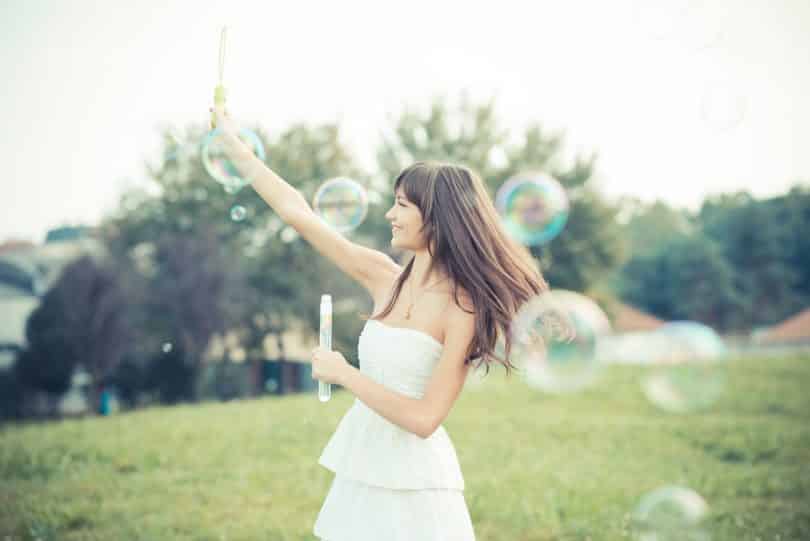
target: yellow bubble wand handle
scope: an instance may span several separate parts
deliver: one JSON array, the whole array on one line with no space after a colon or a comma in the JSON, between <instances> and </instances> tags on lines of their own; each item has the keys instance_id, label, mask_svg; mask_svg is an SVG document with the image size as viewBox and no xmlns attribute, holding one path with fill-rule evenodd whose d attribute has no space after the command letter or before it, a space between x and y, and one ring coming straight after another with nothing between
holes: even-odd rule
<instances>
[{"instance_id":1,"label":"yellow bubble wand handle","mask_svg":"<svg viewBox=\"0 0 810 541\"><path fill-rule=\"evenodd\" d=\"M219 72L219 82L214 91L214 101L215 107L223 107L224 110L226 99L226 90L222 83L223 82L226 44L226 38L227 26L222 28L221 35L219 55L219 62L218 66ZM216 113L212 111L211 118L211 127L212 129L216 128Z\"/></svg>"}]
</instances>

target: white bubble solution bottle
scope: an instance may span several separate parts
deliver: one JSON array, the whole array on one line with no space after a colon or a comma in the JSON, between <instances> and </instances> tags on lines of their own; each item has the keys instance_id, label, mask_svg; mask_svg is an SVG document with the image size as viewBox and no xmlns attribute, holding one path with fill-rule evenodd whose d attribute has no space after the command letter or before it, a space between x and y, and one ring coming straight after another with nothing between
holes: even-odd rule
<instances>
[{"instance_id":1,"label":"white bubble solution bottle","mask_svg":"<svg viewBox=\"0 0 810 541\"><path fill-rule=\"evenodd\" d=\"M332 306L331 295L327 294L323 294L321 298L320 311L320 322L319 345L323 349L331 350L332 334ZM326 402L330 400L331 396L331 384L319 380L318 391L318 397L321 402Z\"/></svg>"}]
</instances>

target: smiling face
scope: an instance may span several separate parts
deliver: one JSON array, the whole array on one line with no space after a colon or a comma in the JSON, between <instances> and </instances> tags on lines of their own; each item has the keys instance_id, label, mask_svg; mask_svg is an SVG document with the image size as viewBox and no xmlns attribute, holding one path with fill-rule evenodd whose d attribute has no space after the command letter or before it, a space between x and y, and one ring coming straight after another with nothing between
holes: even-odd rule
<instances>
[{"instance_id":1,"label":"smiling face","mask_svg":"<svg viewBox=\"0 0 810 541\"><path fill-rule=\"evenodd\" d=\"M417 205L406 198L404 191L401 186L395 193L395 200L391 209L385 214L385 218L392 224L392 236L391 245L406 250L415 250L424 248L424 237L420 230L423 225L422 215Z\"/></svg>"}]
</instances>

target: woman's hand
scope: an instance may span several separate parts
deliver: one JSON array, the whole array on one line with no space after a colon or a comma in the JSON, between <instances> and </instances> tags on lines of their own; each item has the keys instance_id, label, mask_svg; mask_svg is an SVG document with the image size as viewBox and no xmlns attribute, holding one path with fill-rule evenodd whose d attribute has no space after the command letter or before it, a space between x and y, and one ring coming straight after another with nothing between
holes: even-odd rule
<instances>
[{"instance_id":1,"label":"woman's hand","mask_svg":"<svg viewBox=\"0 0 810 541\"><path fill-rule=\"evenodd\" d=\"M224 135L229 136L237 137L239 132L239 128L236 123L226 112L223 105L217 105L208 109L214 114L216 121L216 128L220 130Z\"/></svg>"},{"instance_id":2,"label":"woman's hand","mask_svg":"<svg viewBox=\"0 0 810 541\"><path fill-rule=\"evenodd\" d=\"M217 105L208 109L215 115L217 134L214 138L222 147L229 158L237 164L241 162L247 164L253 155L252 149L240 139L238 135L240 130L235 121L229 116L221 105Z\"/></svg>"},{"instance_id":3,"label":"woman's hand","mask_svg":"<svg viewBox=\"0 0 810 541\"><path fill-rule=\"evenodd\" d=\"M340 384L347 371L351 366L340 352L328 350L319 346L314 349L312 355L312 378L327 383Z\"/></svg>"}]
</instances>

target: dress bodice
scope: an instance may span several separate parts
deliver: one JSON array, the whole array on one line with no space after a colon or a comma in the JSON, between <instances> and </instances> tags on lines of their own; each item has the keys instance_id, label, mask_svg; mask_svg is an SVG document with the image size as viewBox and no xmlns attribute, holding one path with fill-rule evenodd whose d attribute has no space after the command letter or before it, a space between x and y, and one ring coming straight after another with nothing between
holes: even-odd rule
<instances>
[{"instance_id":1,"label":"dress bodice","mask_svg":"<svg viewBox=\"0 0 810 541\"><path fill-rule=\"evenodd\" d=\"M439 426L428 438L423 438L392 423L374 411L358 399L354 403L342 418L319 458L319 463L337 474L372 485L398 489L445 488L464 489L464 482L453 445L443 426ZM412 398L422 398L434 368L441 355L444 346L430 335L419 330L392 326L371 319L366 321L358 341L358 355L361 373L392 390Z\"/></svg>"},{"instance_id":2,"label":"dress bodice","mask_svg":"<svg viewBox=\"0 0 810 541\"><path fill-rule=\"evenodd\" d=\"M361 371L379 383L413 398L421 398L424 394L425 389L433 369L441 354L443 347L436 339L422 331L408 328L390 326L376 320L367 320L358 342L358 355Z\"/></svg>"}]
</instances>

